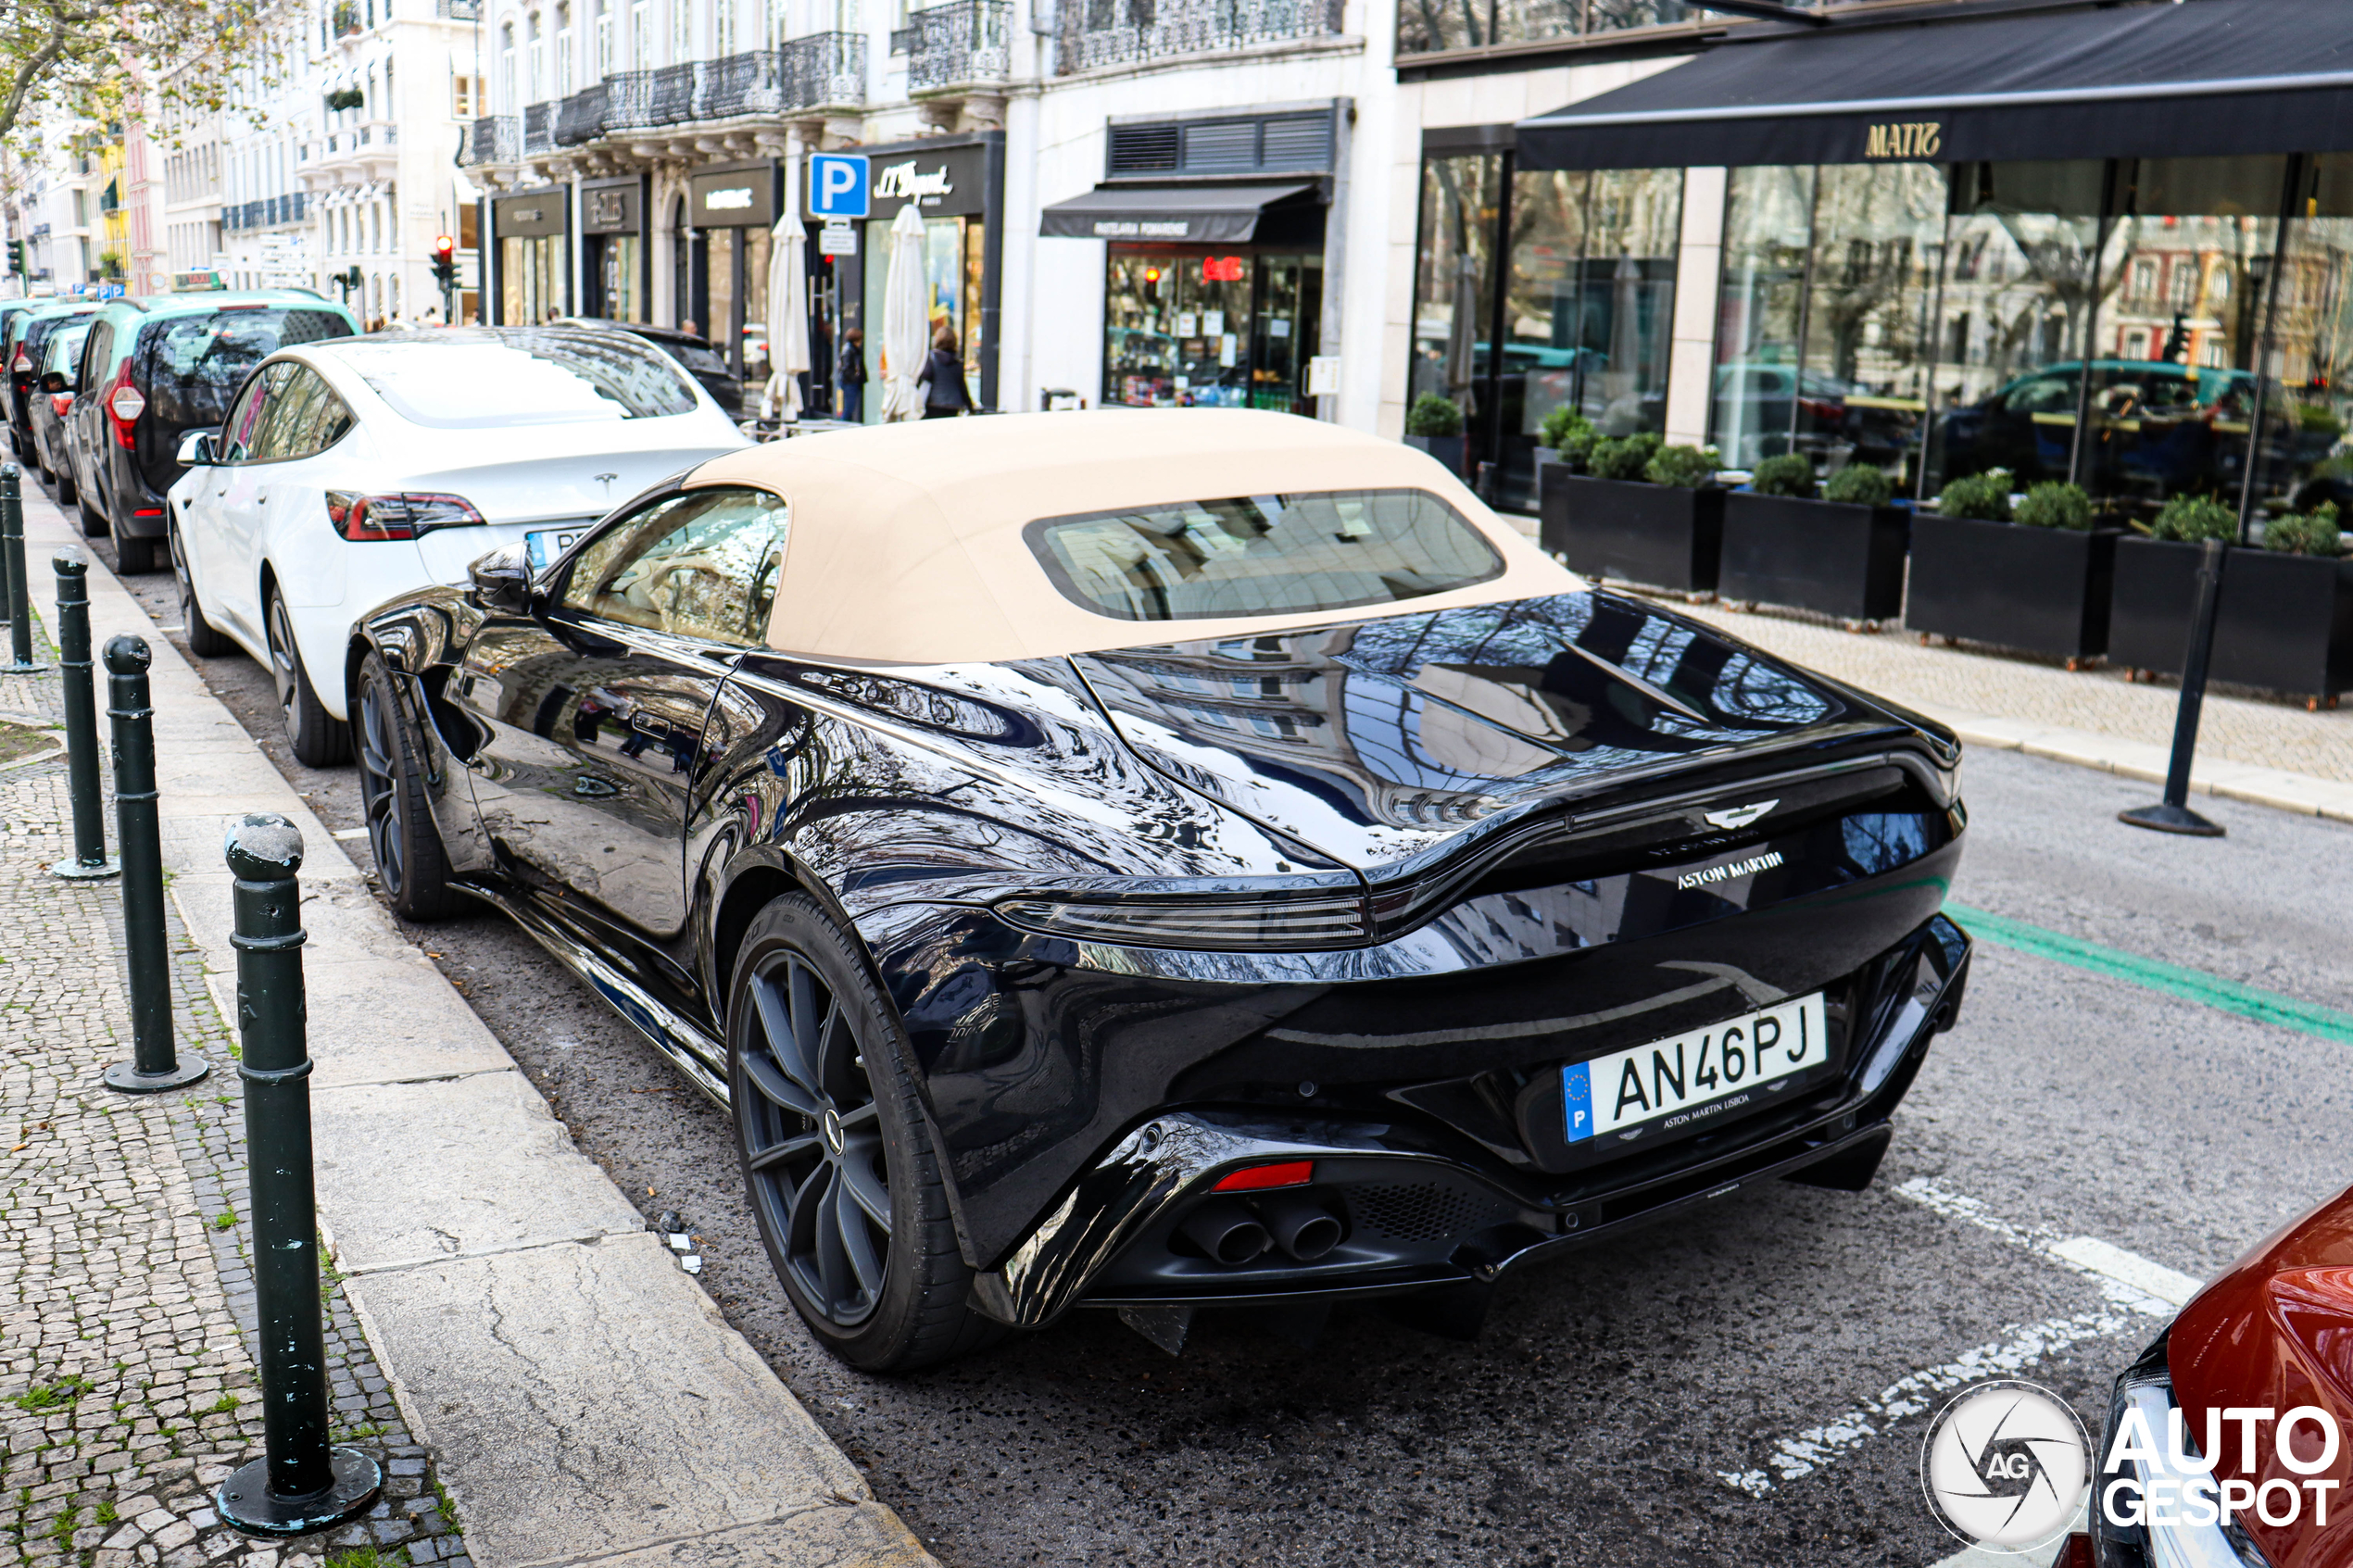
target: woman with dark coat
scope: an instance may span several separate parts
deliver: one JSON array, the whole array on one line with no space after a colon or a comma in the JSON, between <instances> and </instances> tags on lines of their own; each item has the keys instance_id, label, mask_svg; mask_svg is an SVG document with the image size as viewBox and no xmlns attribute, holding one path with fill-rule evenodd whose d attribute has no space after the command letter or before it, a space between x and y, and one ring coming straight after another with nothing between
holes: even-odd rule
<instances>
[{"instance_id":1,"label":"woman with dark coat","mask_svg":"<svg viewBox=\"0 0 2353 1568\"><path fill-rule=\"evenodd\" d=\"M972 406L953 326L943 322L934 337L933 347L916 382L925 388L925 419L955 417L967 411Z\"/></svg>"}]
</instances>

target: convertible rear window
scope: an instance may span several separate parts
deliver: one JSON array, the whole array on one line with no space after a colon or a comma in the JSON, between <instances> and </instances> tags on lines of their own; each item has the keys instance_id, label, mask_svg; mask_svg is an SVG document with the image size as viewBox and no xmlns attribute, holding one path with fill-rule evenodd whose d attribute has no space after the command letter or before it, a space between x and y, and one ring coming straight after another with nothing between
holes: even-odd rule
<instances>
[{"instance_id":1,"label":"convertible rear window","mask_svg":"<svg viewBox=\"0 0 2353 1568\"><path fill-rule=\"evenodd\" d=\"M1478 529L1442 499L1423 491L1396 489L1265 495L1182 502L1033 521L1024 533L1031 549L1063 595L1095 613L1129 621L1176 621L1335 610L1409 600L1489 581L1504 571L1504 559Z\"/></svg>"},{"instance_id":2,"label":"convertible rear window","mask_svg":"<svg viewBox=\"0 0 2353 1568\"><path fill-rule=\"evenodd\" d=\"M693 393L666 356L621 334L519 331L468 332L461 329L351 345L341 356L401 418L420 426L446 429L477 429L667 417L689 413L697 407Z\"/></svg>"}]
</instances>

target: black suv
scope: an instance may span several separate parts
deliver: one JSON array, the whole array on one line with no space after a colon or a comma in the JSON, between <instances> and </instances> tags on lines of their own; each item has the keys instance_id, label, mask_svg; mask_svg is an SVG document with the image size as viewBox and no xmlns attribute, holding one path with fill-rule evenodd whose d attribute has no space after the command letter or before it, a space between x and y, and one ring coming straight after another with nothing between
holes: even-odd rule
<instances>
[{"instance_id":1,"label":"black suv","mask_svg":"<svg viewBox=\"0 0 2353 1568\"><path fill-rule=\"evenodd\" d=\"M67 444L74 454L76 488L85 533L113 533L121 571L152 571L166 563L166 494L185 471L176 459L181 438L189 430L218 427L248 372L282 346L358 334L358 322L347 309L303 289L116 299L99 311L83 348Z\"/></svg>"},{"instance_id":2,"label":"black suv","mask_svg":"<svg viewBox=\"0 0 2353 1568\"><path fill-rule=\"evenodd\" d=\"M27 467L41 468L40 449L35 444L31 417L33 397L49 340L61 325L96 313L104 302L96 300L42 300L31 302L31 307L11 313L0 326L0 354L6 361L6 398L11 445Z\"/></svg>"}]
</instances>

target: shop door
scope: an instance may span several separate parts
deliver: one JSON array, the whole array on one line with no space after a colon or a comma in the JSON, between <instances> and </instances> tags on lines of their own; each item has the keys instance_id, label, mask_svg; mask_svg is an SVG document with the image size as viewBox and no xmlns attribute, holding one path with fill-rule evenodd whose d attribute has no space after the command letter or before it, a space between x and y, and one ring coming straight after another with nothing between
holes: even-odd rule
<instances>
[{"instance_id":1,"label":"shop door","mask_svg":"<svg viewBox=\"0 0 2353 1568\"><path fill-rule=\"evenodd\" d=\"M1316 257L1278 256L1259 257L1248 357L1249 407L1297 413L1312 412L1305 390L1305 368L1319 333L1321 268Z\"/></svg>"}]
</instances>

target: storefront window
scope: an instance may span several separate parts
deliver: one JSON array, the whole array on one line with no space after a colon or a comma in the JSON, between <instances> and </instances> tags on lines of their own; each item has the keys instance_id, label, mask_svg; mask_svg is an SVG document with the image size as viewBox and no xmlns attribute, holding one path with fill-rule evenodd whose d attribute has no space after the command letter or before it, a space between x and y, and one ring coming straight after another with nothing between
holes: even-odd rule
<instances>
[{"instance_id":1,"label":"storefront window","mask_svg":"<svg viewBox=\"0 0 2353 1568\"><path fill-rule=\"evenodd\" d=\"M2235 508L2241 488L2256 398L2257 352L2286 168L2283 157L2142 160L2120 169L2120 199L2103 259L2103 288L2081 473L2095 493L2153 506L2178 493L2215 493ZM2133 287L2153 270L2165 281L2153 298ZM2273 414L2284 420L2284 399L2274 399ZM2136 341L2146 346L2139 356L2128 352Z\"/></svg>"},{"instance_id":2,"label":"storefront window","mask_svg":"<svg viewBox=\"0 0 2353 1568\"><path fill-rule=\"evenodd\" d=\"M2086 337L2102 281L2098 266L2107 166L2095 159L2045 162L1960 165L1955 170L1936 345L1936 415L1929 452L1928 492L1957 477L2000 468L2011 470L2020 486L2073 474Z\"/></svg>"},{"instance_id":3,"label":"storefront window","mask_svg":"<svg viewBox=\"0 0 2353 1568\"><path fill-rule=\"evenodd\" d=\"M1908 486L1918 481L1912 463L1927 403L1932 310L1945 232L1948 180L1943 168L1919 164L1828 167L1818 171L1812 257L1806 311L1806 351L1793 425L1797 449L1810 452L1826 470L1858 461L1891 471Z\"/></svg>"},{"instance_id":4,"label":"storefront window","mask_svg":"<svg viewBox=\"0 0 2353 1568\"><path fill-rule=\"evenodd\" d=\"M1580 409L1606 436L1663 431L1682 196L1682 171L1671 169L1595 170L1584 194L1584 247L1573 299L1555 299L1550 329L1551 341L1571 343L1579 358L1578 397ZM1515 273L1517 270L1519 231L1515 227Z\"/></svg>"},{"instance_id":5,"label":"storefront window","mask_svg":"<svg viewBox=\"0 0 2353 1568\"><path fill-rule=\"evenodd\" d=\"M2276 370L2281 380L2281 450L2267 466L2264 489L2271 494L2285 493L2294 508L2302 511L2332 500L2353 517L2353 451L2346 438L2353 421L2353 155L2325 155L2315 159L2305 189L2307 215L2290 223L2275 308Z\"/></svg>"},{"instance_id":6,"label":"storefront window","mask_svg":"<svg viewBox=\"0 0 2353 1568\"><path fill-rule=\"evenodd\" d=\"M1791 449L1794 428L1806 266L1810 251L1816 179L1812 168L1755 167L1732 169L1728 189L1711 399L1711 438L1729 466L1744 469Z\"/></svg>"},{"instance_id":7,"label":"storefront window","mask_svg":"<svg viewBox=\"0 0 2353 1568\"><path fill-rule=\"evenodd\" d=\"M500 269L502 320L509 324L537 323L566 310L567 249L563 235L530 237L509 236L501 240Z\"/></svg>"},{"instance_id":8,"label":"storefront window","mask_svg":"<svg viewBox=\"0 0 2353 1568\"><path fill-rule=\"evenodd\" d=\"M1430 393L1451 398L1469 414L1476 413L1475 389L1487 375L1485 325L1491 319L1504 161L1500 154L1475 154L1427 159L1424 168L1411 363L1407 383L1407 403Z\"/></svg>"},{"instance_id":9,"label":"storefront window","mask_svg":"<svg viewBox=\"0 0 2353 1568\"><path fill-rule=\"evenodd\" d=\"M1256 258L1241 254L1120 249L1112 252L1106 297L1105 402L1138 407L1249 407L1250 368L1245 352Z\"/></svg>"}]
</instances>

